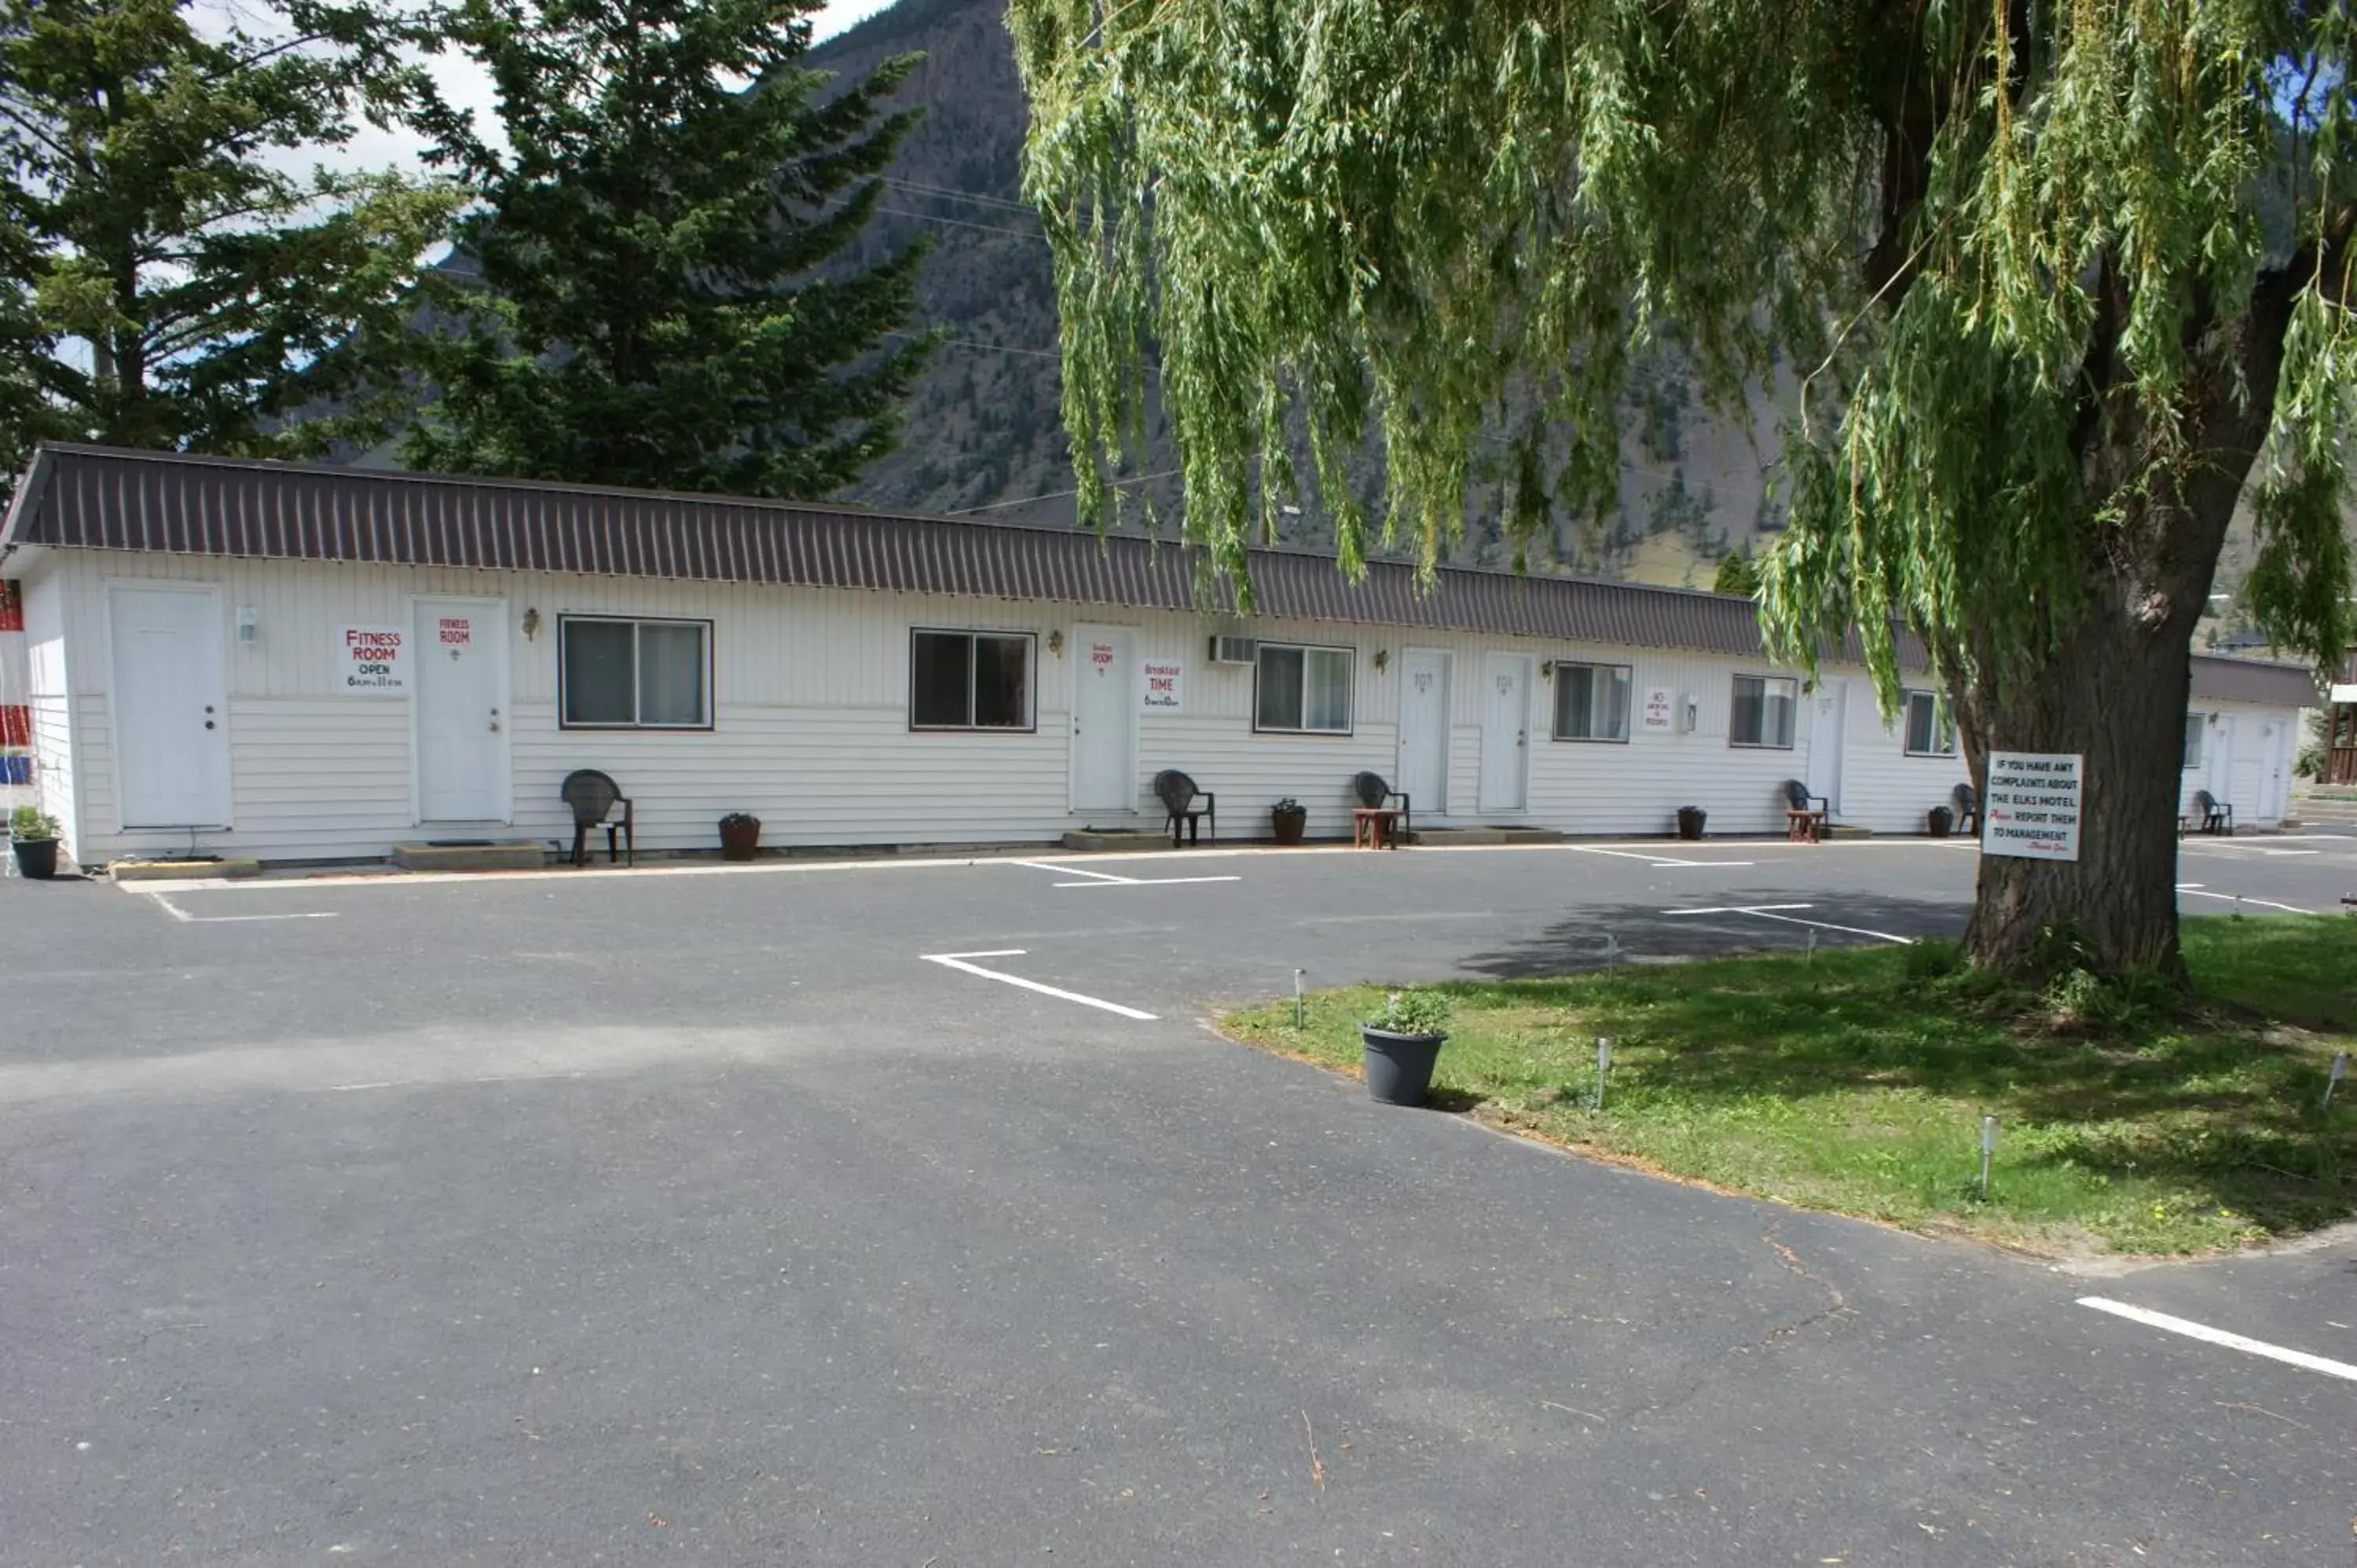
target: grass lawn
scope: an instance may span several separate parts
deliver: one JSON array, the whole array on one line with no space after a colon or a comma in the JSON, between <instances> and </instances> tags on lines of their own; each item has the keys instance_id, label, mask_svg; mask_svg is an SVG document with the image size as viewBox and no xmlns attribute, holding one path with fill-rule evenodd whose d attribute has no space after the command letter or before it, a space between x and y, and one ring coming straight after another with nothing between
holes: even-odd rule
<instances>
[{"instance_id":1,"label":"grass lawn","mask_svg":"<svg viewBox=\"0 0 2357 1568\"><path fill-rule=\"evenodd\" d=\"M2321 916L2187 919L2182 940L2202 1005L2185 1018L2081 991L2078 1012L1958 968L1953 949L1937 944L1650 966L1555 980L1444 984L1456 1010L1435 1082L1434 1101L1537 1136L1725 1187L1928 1230L1963 1231L2041 1252L2189 1252L2278 1238L2357 1216L2357 1070L2342 1084L2329 1115L2319 1109L2333 1050L2357 1047L2357 918ZM1356 1024L1379 1005L1384 988L1366 986L1315 993L1297 1031L1290 1001L1231 1015L1223 1026L1236 1038L1353 1072L1361 1060ZM1979 1198L1977 1132L1984 1112L2001 1122L1988 1201ZM1605 1109L1593 1111L1597 1036L1615 1039Z\"/></svg>"}]
</instances>

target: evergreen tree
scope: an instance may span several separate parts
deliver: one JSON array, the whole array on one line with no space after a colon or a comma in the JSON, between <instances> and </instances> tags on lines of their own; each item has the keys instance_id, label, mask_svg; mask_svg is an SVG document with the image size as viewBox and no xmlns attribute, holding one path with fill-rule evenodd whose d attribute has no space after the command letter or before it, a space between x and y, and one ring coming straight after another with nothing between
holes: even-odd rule
<instances>
[{"instance_id":1,"label":"evergreen tree","mask_svg":"<svg viewBox=\"0 0 2357 1568\"><path fill-rule=\"evenodd\" d=\"M383 123L403 112L424 80L400 51L405 35L366 7L283 0L264 31L199 35L181 0L0 0L0 488L15 478L34 442L47 437L253 456L313 454L339 438L369 438L393 421L389 388L421 256L445 228L457 200L449 189L385 175L288 174L286 153L348 143L363 116Z\"/></svg>"},{"instance_id":2,"label":"evergreen tree","mask_svg":"<svg viewBox=\"0 0 2357 1568\"><path fill-rule=\"evenodd\" d=\"M1367 529L1339 461L1380 420L1394 521L1419 534L1426 562L1461 524L1470 452L1503 384L1547 413L1522 439L1567 455L1553 487L1560 503L1600 514L1616 505L1623 389L1647 339L1673 338L1713 403L1731 410L1782 360L1803 389L1782 478L1790 521L1760 561L1762 618L1778 650L1805 669L1857 626L1887 712L1900 701L1899 630L1918 634L1953 703L1966 752L2080 753L2085 763L2078 861L1984 856L1966 946L1977 963L2030 973L2062 950L2108 972L2147 967L2178 976L2174 826L2191 640L2237 500L2250 494L2258 527L2250 602L2277 646L2336 660L2352 628L2343 443L2357 421L2355 7L2346 0L2000 0L1981 5L1859 0L1010 0L1009 20L1034 113L1026 170L1053 244L1065 318L1065 407L1084 510L1103 515L1106 456L1135 446L1149 338L1186 469L1186 530L1250 600L1243 541L1283 491L1285 405L1298 399L1346 568L1358 569Z\"/></svg>"},{"instance_id":3,"label":"evergreen tree","mask_svg":"<svg viewBox=\"0 0 2357 1568\"><path fill-rule=\"evenodd\" d=\"M882 108L916 60L898 58L848 88L804 66L813 0L468 0L450 22L450 38L492 75L506 145L494 145L453 118L444 124L438 156L482 193L483 206L462 223L461 245L481 272L459 325L430 354L436 400L404 440L404 457L420 467L586 482L792 497L818 496L846 482L897 439L899 403L931 344L899 330L910 316L921 244L861 270L837 259L872 218L883 171L916 114Z\"/></svg>"}]
</instances>

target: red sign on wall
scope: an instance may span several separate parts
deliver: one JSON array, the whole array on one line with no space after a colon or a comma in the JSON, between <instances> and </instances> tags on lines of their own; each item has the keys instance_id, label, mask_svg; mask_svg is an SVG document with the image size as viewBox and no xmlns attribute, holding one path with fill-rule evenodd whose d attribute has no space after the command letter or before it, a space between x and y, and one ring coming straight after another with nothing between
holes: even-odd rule
<instances>
[{"instance_id":1,"label":"red sign on wall","mask_svg":"<svg viewBox=\"0 0 2357 1568\"><path fill-rule=\"evenodd\" d=\"M29 708L23 704L0 704L0 747L29 747L31 744Z\"/></svg>"},{"instance_id":2,"label":"red sign on wall","mask_svg":"<svg viewBox=\"0 0 2357 1568\"><path fill-rule=\"evenodd\" d=\"M13 580L0 580L0 632L22 631L24 628L19 585Z\"/></svg>"}]
</instances>

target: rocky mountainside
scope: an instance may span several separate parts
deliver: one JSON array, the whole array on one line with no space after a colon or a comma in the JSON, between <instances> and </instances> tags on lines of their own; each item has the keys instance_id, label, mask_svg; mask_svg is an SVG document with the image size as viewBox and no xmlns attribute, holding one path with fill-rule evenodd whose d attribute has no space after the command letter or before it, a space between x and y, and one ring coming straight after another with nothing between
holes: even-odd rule
<instances>
[{"instance_id":1,"label":"rocky mountainside","mask_svg":"<svg viewBox=\"0 0 2357 1568\"><path fill-rule=\"evenodd\" d=\"M879 506L1047 522L1071 522L1071 478L1060 419L1055 296L1045 243L1019 193L1019 157L1027 111L1002 18L1003 0L905 0L813 50L813 65L855 75L902 51L926 55L903 95L927 111L894 167L886 214L866 242L879 251L920 231L933 242L922 289L922 317L949 336L912 397L902 447L870 469L845 498ZM1774 417L1763 402L1749 431L1733 429L1697 410L1688 382L1666 361L1652 367L1631 396L1620 514L1605 530L1564 528L1546 567L1706 585L1719 557L1774 523L1764 497L1762 453L1773 446ZM1475 501L1460 558L1497 563L1502 554L1495 515ZM1134 489L1171 517L1179 500L1175 480L1165 477ZM1290 520L1297 543L1323 542L1318 518ZM1369 491L1380 483L1380 463L1371 452L1361 467ZM1148 475L1172 467L1170 452L1158 444Z\"/></svg>"}]
</instances>

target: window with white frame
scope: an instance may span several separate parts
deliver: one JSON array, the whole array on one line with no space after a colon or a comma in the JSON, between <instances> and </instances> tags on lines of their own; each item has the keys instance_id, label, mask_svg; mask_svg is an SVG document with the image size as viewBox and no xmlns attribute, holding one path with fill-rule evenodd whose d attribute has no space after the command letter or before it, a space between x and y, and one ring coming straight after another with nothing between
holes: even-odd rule
<instances>
[{"instance_id":1,"label":"window with white frame","mask_svg":"<svg viewBox=\"0 0 2357 1568\"><path fill-rule=\"evenodd\" d=\"M1036 640L1033 634L911 629L909 724L913 730L1031 731L1034 727L1032 672Z\"/></svg>"},{"instance_id":2,"label":"window with white frame","mask_svg":"<svg viewBox=\"0 0 2357 1568\"><path fill-rule=\"evenodd\" d=\"M1904 751L1909 756L1953 757L1957 749L1956 729L1945 698L1936 692L1911 690L1905 693L1904 719Z\"/></svg>"},{"instance_id":3,"label":"window with white frame","mask_svg":"<svg viewBox=\"0 0 2357 1568\"><path fill-rule=\"evenodd\" d=\"M2182 768L2188 771L2203 766L2206 728L2205 714L2189 714L2185 720Z\"/></svg>"},{"instance_id":4,"label":"window with white frame","mask_svg":"<svg viewBox=\"0 0 2357 1568\"><path fill-rule=\"evenodd\" d=\"M712 625L710 621L582 616L559 617L560 716L562 728L712 729Z\"/></svg>"},{"instance_id":5,"label":"window with white frame","mask_svg":"<svg viewBox=\"0 0 2357 1568\"><path fill-rule=\"evenodd\" d=\"M1355 654L1351 649L1261 642L1257 648L1254 726L1257 731L1348 735L1351 730L1351 675Z\"/></svg>"},{"instance_id":6,"label":"window with white frame","mask_svg":"<svg viewBox=\"0 0 2357 1568\"><path fill-rule=\"evenodd\" d=\"M1798 688L1794 678L1740 675L1735 676L1729 738L1733 746L1791 749L1793 746Z\"/></svg>"},{"instance_id":7,"label":"window with white frame","mask_svg":"<svg viewBox=\"0 0 2357 1568\"><path fill-rule=\"evenodd\" d=\"M1555 666L1555 736L1556 740L1624 742L1629 739L1631 670L1629 666L1557 661Z\"/></svg>"}]
</instances>

